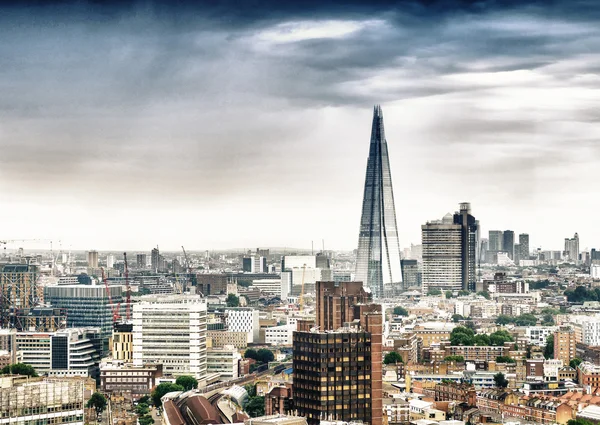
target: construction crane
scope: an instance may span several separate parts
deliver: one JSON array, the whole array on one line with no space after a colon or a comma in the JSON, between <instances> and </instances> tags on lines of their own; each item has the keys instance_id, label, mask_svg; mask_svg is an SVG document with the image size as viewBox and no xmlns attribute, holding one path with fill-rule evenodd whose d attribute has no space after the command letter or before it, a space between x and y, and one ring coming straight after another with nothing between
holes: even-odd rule
<instances>
[{"instance_id":1,"label":"construction crane","mask_svg":"<svg viewBox=\"0 0 600 425\"><path fill-rule=\"evenodd\" d=\"M182 248L186 264L187 273L191 273L191 265L188 257L184 247L182 245Z\"/></svg>"},{"instance_id":2,"label":"construction crane","mask_svg":"<svg viewBox=\"0 0 600 425\"><path fill-rule=\"evenodd\" d=\"M126 294L126 318L127 322L129 322L131 318L130 310L131 308L131 287L129 281L129 274L128 269L127 256L126 252L123 253L124 259L124 272L125 276Z\"/></svg>"},{"instance_id":3,"label":"construction crane","mask_svg":"<svg viewBox=\"0 0 600 425\"><path fill-rule=\"evenodd\" d=\"M306 264L304 264L302 268L303 269L302 274L301 287L301 291L299 299L299 311L301 312L303 311L304 301L304 290L305 278Z\"/></svg>"},{"instance_id":4,"label":"construction crane","mask_svg":"<svg viewBox=\"0 0 600 425\"><path fill-rule=\"evenodd\" d=\"M110 292L110 290L105 273L104 268L101 268L102 275L102 279L104 283L107 295L111 309L113 318L113 324L115 324L120 317L119 313L120 309L120 303L115 307L113 303L112 298Z\"/></svg>"}]
</instances>

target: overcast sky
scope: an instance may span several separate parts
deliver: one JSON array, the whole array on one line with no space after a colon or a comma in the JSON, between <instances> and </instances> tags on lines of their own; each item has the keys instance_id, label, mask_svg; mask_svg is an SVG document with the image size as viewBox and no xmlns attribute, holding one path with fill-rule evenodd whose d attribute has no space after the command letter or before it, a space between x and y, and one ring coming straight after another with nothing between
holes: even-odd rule
<instances>
[{"instance_id":1,"label":"overcast sky","mask_svg":"<svg viewBox=\"0 0 600 425\"><path fill-rule=\"evenodd\" d=\"M255 248L261 246L310 247L311 241L335 250L356 248L373 104L382 104L389 148L401 246L420 243L420 225L456 210L460 201L469 201L484 231L509 229L530 234L532 247L562 250L564 238L579 232L582 247L600 247L599 199L600 155L600 6L597 1L524 1L332 2L311 0L302 2L217 2L219 6L191 6L185 2L132 2L122 7L83 2L3 6L0 17L0 240L38 238L58 240L74 249L179 249Z\"/></svg>"}]
</instances>

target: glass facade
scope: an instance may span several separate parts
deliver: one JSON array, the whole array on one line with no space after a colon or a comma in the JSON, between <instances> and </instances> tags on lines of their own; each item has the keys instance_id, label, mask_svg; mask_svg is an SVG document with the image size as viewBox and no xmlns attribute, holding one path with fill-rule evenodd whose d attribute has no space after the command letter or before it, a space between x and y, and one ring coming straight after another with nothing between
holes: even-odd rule
<instances>
[{"instance_id":1,"label":"glass facade","mask_svg":"<svg viewBox=\"0 0 600 425\"><path fill-rule=\"evenodd\" d=\"M375 106L374 111L369 155L367 166L360 228L356 269L356 281L362 281L371 291L375 299L383 296L383 287L387 284L401 284L402 280L399 243L387 143L385 137L382 111L380 106Z\"/></svg>"}]
</instances>

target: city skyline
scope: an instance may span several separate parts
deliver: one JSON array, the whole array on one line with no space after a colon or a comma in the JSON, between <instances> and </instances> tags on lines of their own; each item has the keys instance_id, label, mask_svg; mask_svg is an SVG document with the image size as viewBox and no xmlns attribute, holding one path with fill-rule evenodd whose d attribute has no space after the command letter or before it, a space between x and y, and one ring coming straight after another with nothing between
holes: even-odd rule
<instances>
[{"instance_id":1,"label":"city skyline","mask_svg":"<svg viewBox=\"0 0 600 425\"><path fill-rule=\"evenodd\" d=\"M386 128L396 154L391 156L401 247L420 244L420 226L459 202L471 202L484 231L510 229L531 234L531 248L562 250L563 239L579 233L581 248L597 246L600 236L594 213L600 205L592 184L599 155L596 104L599 83L594 51L600 32L595 24L600 8L594 3L578 1L544 7L534 2L439 6L408 2L402 11L387 2L338 4L325 2L305 5L266 3L260 8L227 3L199 10L183 1L178 9L161 2L119 6L64 2L45 6L8 6L0 21L4 40L0 62L0 117L0 220L7 225L0 239L62 239L64 249L149 250L158 244L166 250L270 246L308 247L323 238L327 249L356 249L356 224L360 215L367 129L371 105L380 102L386 111ZM578 220L559 220L574 215Z\"/></svg>"}]
</instances>

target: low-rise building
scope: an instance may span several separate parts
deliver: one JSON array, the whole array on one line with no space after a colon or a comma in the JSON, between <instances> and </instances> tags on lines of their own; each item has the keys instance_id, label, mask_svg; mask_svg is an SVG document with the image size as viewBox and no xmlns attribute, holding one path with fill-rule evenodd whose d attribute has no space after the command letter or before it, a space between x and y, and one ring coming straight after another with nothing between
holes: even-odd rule
<instances>
[{"instance_id":1,"label":"low-rise building","mask_svg":"<svg viewBox=\"0 0 600 425\"><path fill-rule=\"evenodd\" d=\"M0 424L29 424L84 425L84 407L85 403L84 392L85 385L83 380L49 378L32 382L28 379L24 381L22 376L12 375L0 376Z\"/></svg>"},{"instance_id":2,"label":"low-rise building","mask_svg":"<svg viewBox=\"0 0 600 425\"><path fill-rule=\"evenodd\" d=\"M292 345L293 341L293 333L296 329L296 325L283 325L279 326L269 327L265 329L265 343L272 345Z\"/></svg>"},{"instance_id":3,"label":"low-rise building","mask_svg":"<svg viewBox=\"0 0 600 425\"><path fill-rule=\"evenodd\" d=\"M100 385L103 392L110 393L130 393L133 399L137 399L144 395L147 395L157 384L157 379L163 376L163 370L162 365L148 363L141 366L136 366L131 363L127 363L120 361L115 360L108 362L103 362L100 366Z\"/></svg>"},{"instance_id":4,"label":"low-rise building","mask_svg":"<svg viewBox=\"0 0 600 425\"><path fill-rule=\"evenodd\" d=\"M226 346L222 347L212 347L207 350L207 373L210 374L218 373L221 380L226 380L237 379L239 376L239 363L242 358L242 356L234 346Z\"/></svg>"},{"instance_id":5,"label":"low-rise building","mask_svg":"<svg viewBox=\"0 0 600 425\"><path fill-rule=\"evenodd\" d=\"M231 345L239 349L247 348L248 343L248 337L246 332L239 332L219 330L220 331L208 331L207 336L207 346L218 347L222 347L226 346Z\"/></svg>"}]
</instances>

